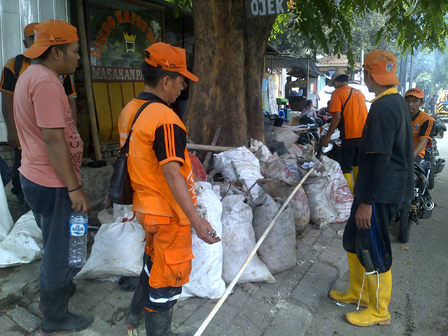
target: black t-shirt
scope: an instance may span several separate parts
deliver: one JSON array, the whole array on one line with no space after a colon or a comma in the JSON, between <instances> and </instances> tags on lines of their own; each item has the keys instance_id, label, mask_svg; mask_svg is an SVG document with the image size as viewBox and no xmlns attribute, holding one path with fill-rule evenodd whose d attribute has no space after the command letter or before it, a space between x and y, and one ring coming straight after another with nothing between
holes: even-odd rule
<instances>
[{"instance_id":1,"label":"black t-shirt","mask_svg":"<svg viewBox=\"0 0 448 336\"><path fill-rule=\"evenodd\" d=\"M389 94L372 103L365 125L359 147L359 171L354 192L356 196L362 200L370 198L372 188L372 184L380 183L378 193L374 198L374 203L393 204L400 204L405 200L410 200L413 196L414 176L413 155L413 138L409 113L404 99L398 94ZM387 167L382 167L383 173L380 181L372 181L375 168L373 164L375 154L384 154L390 156L390 161Z\"/></svg>"}]
</instances>

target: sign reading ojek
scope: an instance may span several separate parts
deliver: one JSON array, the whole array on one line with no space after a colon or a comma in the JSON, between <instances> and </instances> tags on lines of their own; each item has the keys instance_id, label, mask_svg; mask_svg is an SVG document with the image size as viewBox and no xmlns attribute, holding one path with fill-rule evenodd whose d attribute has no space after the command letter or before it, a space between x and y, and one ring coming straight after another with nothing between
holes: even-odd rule
<instances>
[{"instance_id":1,"label":"sign reading ojek","mask_svg":"<svg viewBox=\"0 0 448 336\"><path fill-rule=\"evenodd\" d=\"M288 0L247 0L247 11L249 17L257 17L270 15L287 14L287 4Z\"/></svg>"}]
</instances>

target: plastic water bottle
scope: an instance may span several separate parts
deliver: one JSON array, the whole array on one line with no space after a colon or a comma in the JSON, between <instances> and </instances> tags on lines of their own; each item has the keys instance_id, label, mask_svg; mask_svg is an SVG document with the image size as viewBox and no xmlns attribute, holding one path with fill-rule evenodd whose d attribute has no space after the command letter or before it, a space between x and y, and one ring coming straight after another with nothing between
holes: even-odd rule
<instances>
[{"instance_id":1,"label":"plastic water bottle","mask_svg":"<svg viewBox=\"0 0 448 336\"><path fill-rule=\"evenodd\" d=\"M69 248L69 266L73 267L80 268L86 263L87 247L87 241L88 219L87 213L83 213L79 211L76 211L71 214L69 222L69 231L70 235Z\"/></svg>"}]
</instances>

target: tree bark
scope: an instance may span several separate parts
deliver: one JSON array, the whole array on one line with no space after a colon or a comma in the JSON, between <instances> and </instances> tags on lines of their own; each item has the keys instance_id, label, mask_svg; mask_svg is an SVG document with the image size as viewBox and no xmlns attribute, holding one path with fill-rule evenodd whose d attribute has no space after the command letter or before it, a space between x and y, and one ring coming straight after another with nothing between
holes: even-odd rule
<instances>
[{"instance_id":1,"label":"tree bark","mask_svg":"<svg viewBox=\"0 0 448 336\"><path fill-rule=\"evenodd\" d=\"M194 72L199 78L199 82L191 84L190 96L185 118L190 139L199 144L209 144L217 127L222 125L222 130L217 145L224 146L242 146L252 137L259 140L264 140L264 124L261 95L261 87L264 69L264 56L269 35L276 17L248 18L246 11L246 0L213 0L209 1L193 0L195 41L194 46Z\"/></svg>"}]
</instances>

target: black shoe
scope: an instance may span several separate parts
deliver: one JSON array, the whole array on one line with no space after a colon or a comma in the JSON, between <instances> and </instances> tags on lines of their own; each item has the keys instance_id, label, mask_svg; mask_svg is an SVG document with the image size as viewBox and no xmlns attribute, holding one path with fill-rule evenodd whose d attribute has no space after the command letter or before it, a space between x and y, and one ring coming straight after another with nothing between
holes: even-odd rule
<instances>
[{"instance_id":1,"label":"black shoe","mask_svg":"<svg viewBox=\"0 0 448 336\"><path fill-rule=\"evenodd\" d=\"M189 332L183 333L173 333L171 330L171 323L172 319L173 307L168 310L160 313L152 312L145 311L145 325L147 336L193 336L193 334Z\"/></svg>"},{"instance_id":2,"label":"black shoe","mask_svg":"<svg viewBox=\"0 0 448 336\"><path fill-rule=\"evenodd\" d=\"M55 333L68 332L75 332L84 330L94 323L94 316L85 314L80 315L71 313L68 310L68 303L70 296L70 289L72 286L72 282L69 282L61 287L52 289L45 290L41 289L40 294L42 311L43 315L41 323L41 332L46 335Z\"/></svg>"},{"instance_id":3,"label":"black shoe","mask_svg":"<svg viewBox=\"0 0 448 336\"><path fill-rule=\"evenodd\" d=\"M143 309L144 311L145 304L148 299L149 295L149 287L145 287L139 283L138 284L135 290L129 310L128 316L127 316L125 324L126 328L131 330L139 327L142 315Z\"/></svg>"}]
</instances>

